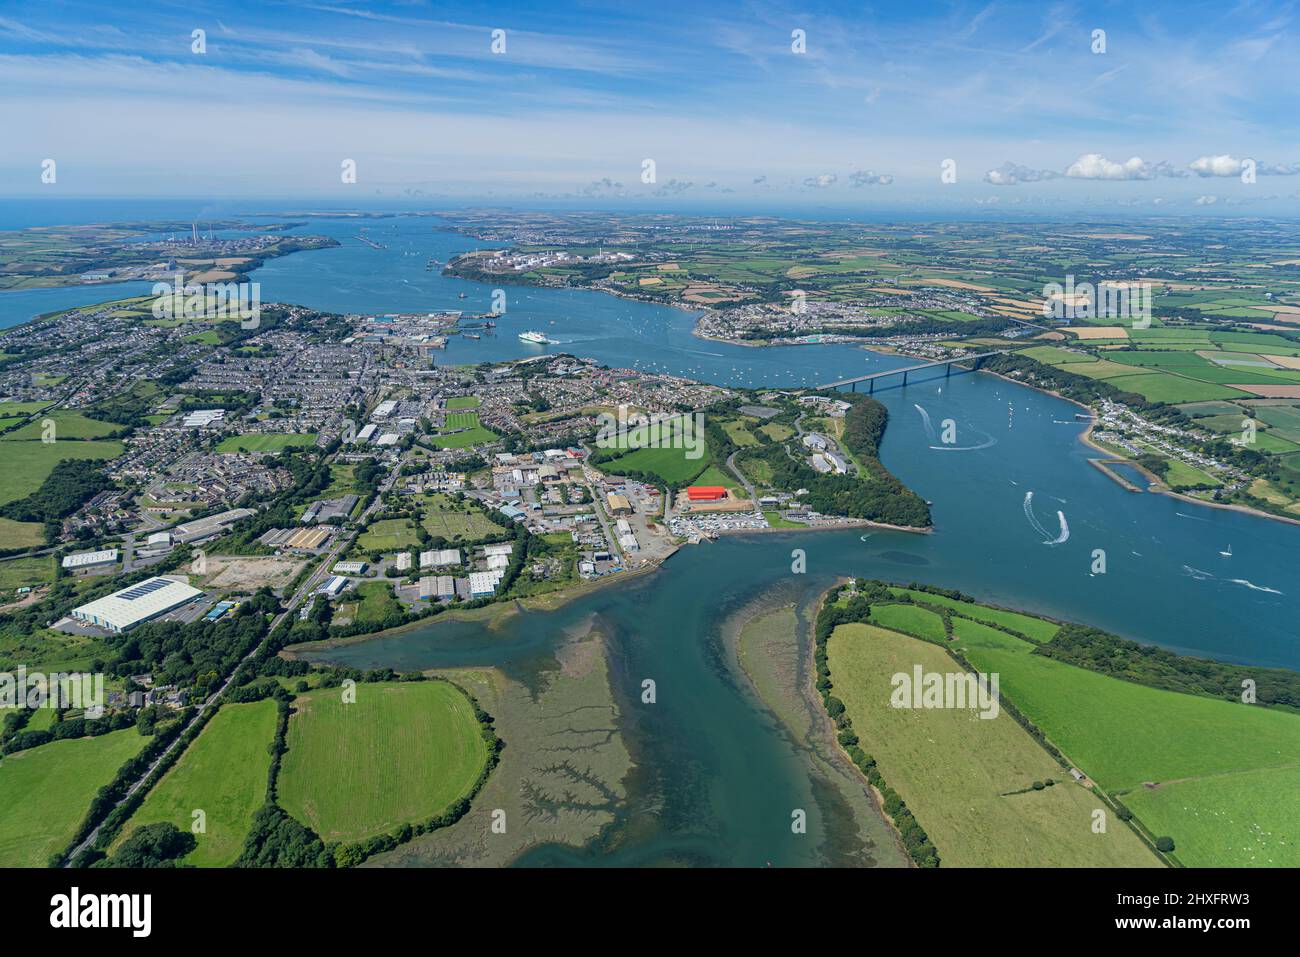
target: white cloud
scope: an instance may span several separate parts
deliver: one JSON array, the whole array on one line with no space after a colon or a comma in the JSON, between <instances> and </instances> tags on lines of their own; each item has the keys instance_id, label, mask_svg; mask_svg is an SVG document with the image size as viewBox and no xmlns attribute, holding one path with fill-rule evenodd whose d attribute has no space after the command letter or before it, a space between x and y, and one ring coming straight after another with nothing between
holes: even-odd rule
<instances>
[{"instance_id":1,"label":"white cloud","mask_svg":"<svg viewBox=\"0 0 1300 957\"><path fill-rule=\"evenodd\" d=\"M1003 186L1015 185L1058 178L1060 174L1048 169L1037 169L1007 161L999 168L986 171L984 179L988 184Z\"/></svg>"},{"instance_id":2,"label":"white cloud","mask_svg":"<svg viewBox=\"0 0 1300 957\"><path fill-rule=\"evenodd\" d=\"M855 187L874 185L891 185L894 181L894 177L890 174L878 174L871 170L858 170L849 174L848 179L851 185Z\"/></svg>"},{"instance_id":3,"label":"white cloud","mask_svg":"<svg viewBox=\"0 0 1300 957\"><path fill-rule=\"evenodd\" d=\"M1136 155L1123 162L1113 161L1098 153L1089 153L1081 156L1065 170L1065 177L1094 180L1147 180L1159 177L1178 177L1186 175L1183 171L1177 170L1169 162L1148 163Z\"/></svg>"},{"instance_id":4,"label":"white cloud","mask_svg":"<svg viewBox=\"0 0 1300 957\"><path fill-rule=\"evenodd\" d=\"M1218 197L1212 194L1199 196L1194 202L1195 205L1200 206L1213 205L1218 201Z\"/></svg>"},{"instance_id":5,"label":"white cloud","mask_svg":"<svg viewBox=\"0 0 1300 957\"><path fill-rule=\"evenodd\" d=\"M821 189L833 186L838 180L836 173L827 173L812 177L807 178L802 182L805 187Z\"/></svg>"},{"instance_id":6,"label":"white cloud","mask_svg":"<svg viewBox=\"0 0 1300 957\"><path fill-rule=\"evenodd\" d=\"M1189 168L1200 177L1229 177L1236 176L1241 172L1243 161L1228 154L1220 154L1211 156L1202 156L1189 164Z\"/></svg>"}]
</instances>

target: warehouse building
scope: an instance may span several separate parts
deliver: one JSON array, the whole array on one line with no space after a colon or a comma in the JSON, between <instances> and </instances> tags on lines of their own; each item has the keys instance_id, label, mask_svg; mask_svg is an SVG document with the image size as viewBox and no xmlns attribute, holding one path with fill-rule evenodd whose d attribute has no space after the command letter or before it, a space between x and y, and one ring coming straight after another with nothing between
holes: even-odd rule
<instances>
[{"instance_id":1,"label":"warehouse building","mask_svg":"<svg viewBox=\"0 0 1300 957\"><path fill-rule=\"evenodd\" d=\"M689 502L698 502L719 501L727 498L727 491L725 487L719 486L691 486L686 489Z\"/></svg>"},{"instance_id":2,"label":"warehouse building","mask_svg":"<svg viewBox=\"0 0 1300 957\"><path fill-rule=\"evenodd\" d=\"M73 609L72 616L81 621L118 633L127 631L136 626L180 607L201 596L202 592L181 581L164 577L154 577Z\"/></svg>"},{"instance_id":3,"label":"warehouse building","mask_svg":"<svg viewBox=\"0 0 1300 957\"><path fill-rule=\"evenodd\" d=\"M472 598L486 597L493 595L502 577L501 572L473 572L469 575L470 591Z\"/></svg>"},{"instance_id":4,"label":"warehouse building","mask_svg":"<svg viewBox=\"0 0 1300 957\"><path fill-rule=\"evenodd\" d=\"M455 582L452 576L444 575L442 576L422 576L419 581L419 599L424 600L452 600L456 595Z\"/></svg>"},{"instance_id":5,"label":"warehouse building","mask_svg":"<svg viewBox=\"0 0 1300 957\"><path fill-rule=\"evenodd\" d=\"M335 575L364 575L368 568L368 563L363 561L344 561L335 563L332 570Z\"/></svg>"},{"instance_id":6,"label":"warehouse building","mask_svg":"<svg viewBox=\"0 0 1300 957\"><path fill-rule=\"evenodd\" d=\"M615 516L623 516L633 514L633 509L628 498L624 495L613 493L607 493L607 503L610 513Z\"/></svg>"},{"instance_id":7,"label":"warehouse building","mask_svg":"<svg viewBox=\"0 0 1300 957\"><path fill-rule=\"evenodd\" d=\"M318 589L318 593L331 598L336 597L342 593L347 587L349 583L347 578L340 576L333 576Z\"/></svg>"},{"instance_id":8,"label":"warehouse building","mask_svg":"<svg viewBox=\"0 0 1300 957\"><path fill-rule=\"evenodd\" d=\"M420 568L424 568L437 566L458 565L462 563L461 550L455 549L421 551L419 558Z\"/></svg>"},{"instance_id":9,"label":"warehouse building","mask_svg":"<svg viewBox=\"0 0 1300 957\"><path fill-rule=\"evenodd\" d=\"M64 569L77 570L115 564L118 560L119 553L117 549L105 549L107 550L92 551L73 554L64 557L61 564Z\"/></svg>"},{"instance_id":10,"label":"warehouse building","mask_svg":"<svg viewBox=\"0 0 1300 957\"><path fill-rule=\"evenodd\" d=\"M204 540L216 536L228 526L242 519L256 514L252 508L235 508L227 511L197 519L178 526L173 531L174 541L181 543L190 543Z\"/></svg>"}]
</instances>

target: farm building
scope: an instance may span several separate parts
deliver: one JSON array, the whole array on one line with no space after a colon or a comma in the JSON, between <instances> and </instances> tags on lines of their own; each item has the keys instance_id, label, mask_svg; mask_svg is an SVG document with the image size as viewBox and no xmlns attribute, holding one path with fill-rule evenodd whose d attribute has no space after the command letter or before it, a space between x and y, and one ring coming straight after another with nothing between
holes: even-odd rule
<instances>
[{"instance_id":1,"label":"farm building","mask_svg":"<svg viewBox=\"0 0 1300 957\"><path fill-rule=\"evenodd\" d=\"M73 609L72 616L79 620L118 633L127 631L144 622L182 606L202 595L201 591L173 578L155 577L119 590L109 595Z\"/></svg>"}]
</instances>

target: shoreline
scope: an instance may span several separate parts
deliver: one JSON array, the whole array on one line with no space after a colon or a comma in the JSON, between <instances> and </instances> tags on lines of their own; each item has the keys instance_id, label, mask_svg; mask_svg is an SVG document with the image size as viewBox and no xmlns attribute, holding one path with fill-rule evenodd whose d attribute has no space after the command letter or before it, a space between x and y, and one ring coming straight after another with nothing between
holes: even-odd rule
<instances>
[{"instance_id":1,"label":"shoreline","mask_svg":"<svg viewBox=\"0 0 1300 957\"><path fill-rule=\"evenodd\" d=\"M471 609L452 608L433 616L418 619L390 629L291 645L280 650L279 656L291 660L300 660L304 655L346 647L377 639L398 637L442 621L481 621L488 630L494 630L499 620L511 615L532 611L553 612L576 600L611 584L641 577L658 570L661 563L580 583L544 595L493 603Z\"/></svg>"},{"instance_id":2,"label":"shoreline","mask_svg":"<svg viewBox=\"0 0 1300 957\"><path fill-rule=\"evenodd\" d=\"M772 527L757 529L721 529L716 532L718 536L740 536L782 533L832 532L862 528L867 528L923 535L934 534L934 526L920 527L895 525L863 519L852 519L832 525L816 526Z\"/></svg>"},{"instance_id":3,"label":"shoreline","mask_svg":"<svg viewBox=\"0 0 1300 957\"><path fill-rule=\"evenodd\" d=\"M1150 479L1156 487L1150 488L1145 492L1164 495L1193 504L1211 508L1232 511L1289 524L1300 525L1300 519L1276 514L1238 503L1227 503L1206 501L1169 488L1162 480L1134 460L1102 446L1092 439L1092 433L1098 421L1096 414L1090 407L1057 392L1014 379L986 369L979 369L975 371L991 375L1009 383L1015 384L1063 400L1076 406L1088 413L1090 417L1087 427L1078 438L1084 445L1112 459L1118 460L1136 469Z\"/></svg>"}]
</instances>

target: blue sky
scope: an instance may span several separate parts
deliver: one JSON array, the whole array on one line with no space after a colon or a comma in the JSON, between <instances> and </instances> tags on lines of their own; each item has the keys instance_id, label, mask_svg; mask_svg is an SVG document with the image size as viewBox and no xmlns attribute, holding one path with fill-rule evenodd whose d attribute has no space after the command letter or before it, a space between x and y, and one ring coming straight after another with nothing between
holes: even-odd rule
<instances>
[{"instance_id":1,"label":"blue sky","mask_svg":"<svg viewBox=\"0 0 1300 957\"><path fill-rule=\"evenodd\" d=\"M306 197L358 202L364 197L502 199L612 204L801 202L853 206L941 203L1030 208L1063 206L1268 210L1294 205L1300 184L1298 36L1294 3L1096 3L662 4L259 2L105 4L49 1L0 7L0 129L0 195ZM41 184L40 163L56 160L57 183ZM342 183L342 161L356 161L356 183ZM944 160L955 161L956 183L941 181ZM1257 181L1242 183L1244 160L1254 160ZM206 31L206 51L194 53L192 32ZM642 182L645 159L655 160L654 182ZM504 30L504 52L493 52L493 30ZM794 31L803 31L805 52L794 52Z\"/></svg>"}]
</instances>

